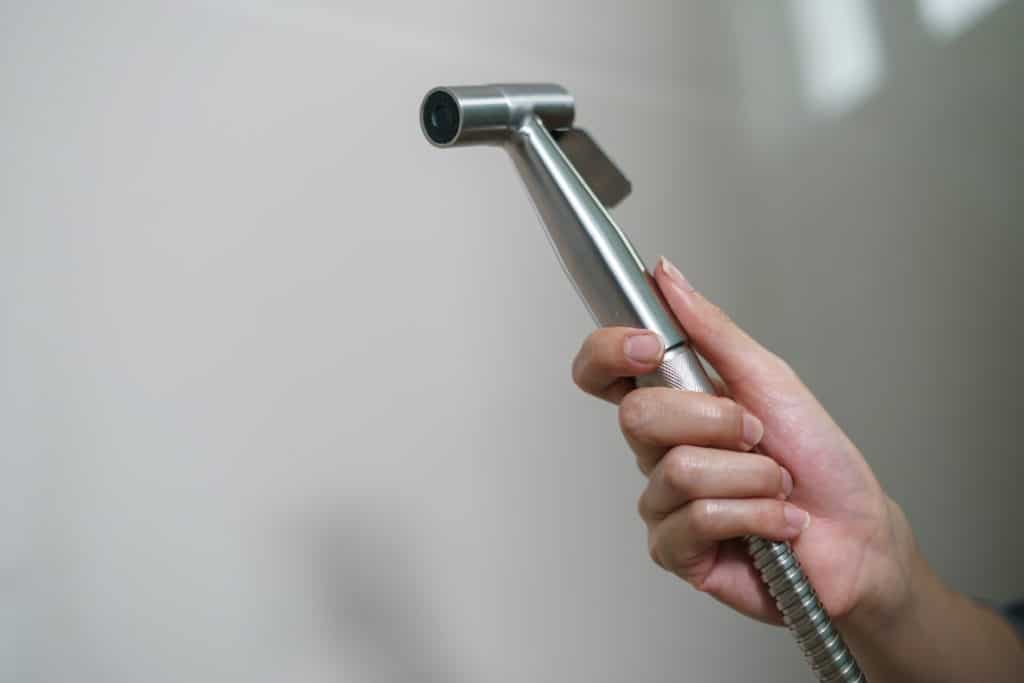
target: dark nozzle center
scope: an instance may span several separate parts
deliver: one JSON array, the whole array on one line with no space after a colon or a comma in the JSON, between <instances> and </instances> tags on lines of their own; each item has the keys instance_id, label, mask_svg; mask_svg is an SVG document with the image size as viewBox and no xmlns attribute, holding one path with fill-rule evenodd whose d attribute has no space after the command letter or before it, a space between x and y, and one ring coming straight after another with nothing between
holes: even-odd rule
<instances>
[{"instance_id":1,"label":"dark nozzle center","mask_svg":"<svg viewBox=\"0 0 1024 683\"><path fill-rule=\"evenodd\" d=\"M460 115L457 103L451 95L443 91L435 91L428 96L423 105L422 110L423 127L430 139L438 144L447 144L454 140L459 131L460 123Z\"/></svg>"}]
</instances>

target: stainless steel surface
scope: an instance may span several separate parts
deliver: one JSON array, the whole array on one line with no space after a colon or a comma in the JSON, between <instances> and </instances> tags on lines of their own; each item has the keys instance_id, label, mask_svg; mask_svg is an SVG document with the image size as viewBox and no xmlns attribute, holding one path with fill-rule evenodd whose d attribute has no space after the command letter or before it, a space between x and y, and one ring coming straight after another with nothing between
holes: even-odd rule
<instances>
[{"instance_id":1,"label":"stainless steel surface","mask_svg":"<svg viewBox=\"0 0 1024 683\"><path fill-rule=\"evenodd\" d=\"M698 357L686 343L686 335L668 308L631 244L609 215L608 211L566 157L549 131L572 124L572 97L558 85L436 87L425 95L419 116L426 138L437 146L504 143L524 181L565 272L599 326L618 325L648 328L660 334L668 351L659 370L639 380L638 384L714 393L714 389ZM824 683L860 683L866 679L824 610L789 545L749 537L747 549L818 680ZM458 109L457 123L440 142L435 131L429 130L435 93L444 93L454 99Z\"/></svg>"},{"instance_id":2,"label":"stainless steel surface","mask_svg":"<svg viewBox=\"0 0 1024 683\"><path fill-rule=\"evenodd\" d=\"M525 118L509 140L507 147L531 196L554 249L567 275L596 322L603 326L619 325L651 329L661 335L667 349L685 341L685 335L674 317L669 314L638 255L602 204L568 161L565 155L538 119L531 116Z\"/></svg>"}]
</instances>

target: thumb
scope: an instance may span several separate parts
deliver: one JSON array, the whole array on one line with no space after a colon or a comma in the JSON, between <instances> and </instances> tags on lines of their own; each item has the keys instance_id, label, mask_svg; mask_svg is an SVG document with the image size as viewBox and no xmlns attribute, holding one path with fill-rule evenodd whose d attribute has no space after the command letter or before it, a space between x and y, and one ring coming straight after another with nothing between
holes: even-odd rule
<instances>
[{"instance_id":1,"label":"thumb","mask_svg":"<svg viewBox=\"0 0 1024 683\"><path fill-rule=\"evenodd\" d=\"M775 388L798 390L802 385L785 362L752 338L737 325L719 308L696 291L672 263L662 256L655 270L655 278L666 301L682 326L694 347L714 368L731 389L771 386Z\"/></svg>"}]
</instances>

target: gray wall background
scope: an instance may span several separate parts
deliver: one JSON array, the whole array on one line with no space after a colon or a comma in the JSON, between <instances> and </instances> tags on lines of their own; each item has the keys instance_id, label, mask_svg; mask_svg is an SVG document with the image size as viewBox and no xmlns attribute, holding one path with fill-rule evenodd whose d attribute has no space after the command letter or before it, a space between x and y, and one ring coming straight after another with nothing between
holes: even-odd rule
<instances>
[{"instance_id":1,"label":"gray wall background","mask_svg":"<svg viewBox=\"0 0 1024 683\"><path fill-rule=\"evenodd\" d=\"M954 37L930 32L916 3L844 2L871 20L877 83L851 103L825 109L808 99L799 28L807 3L381 2L210 2L0 4L0 459L0 681L661 681L808 680L786 633L746 622L652 566L634 504L643 484L617 432L614 410L577 394L568 381L569 361L591 324L559 270L507 159L490 149L441 153L423 142L415 117L420 96L435 84L552 79L577 94L579 117L631 176L636 192L616 213L644 256L671 255L697 285L796 367L864 450L889 492L904 505L937 571L962 591L1001 600L1021 592L1019 411L1021 313L1022 4L999 3Z\"/></svg>"}]
</instances>

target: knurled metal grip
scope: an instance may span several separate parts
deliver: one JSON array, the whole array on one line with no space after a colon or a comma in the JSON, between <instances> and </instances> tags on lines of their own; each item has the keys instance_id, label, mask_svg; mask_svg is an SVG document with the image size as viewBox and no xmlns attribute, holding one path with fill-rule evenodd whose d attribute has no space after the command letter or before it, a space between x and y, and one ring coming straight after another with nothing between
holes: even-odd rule
<instances>
[{"instance_id":1,"label":"knurled metal grip","mask_svg":"<svg viewBox=\"0 0 1024 683\"><path fill-rule=\"evenodd\" d=\"M666 351L660 365L654 372L637 378L636 382L639 387L664 387L715 394L716 390L701 362L688 344L684 342Z\"/></svg>"},{"instance_id":2,"label":"knurled metal grip","mask_svg":"<svg viewBox=\"0 0 1024 683\"><path fill-rule=\"evenodd\" d=\"M866 678L824 609L789 544L752 536L746 538L748 552L790 630L820 683L866 683ZM657 386L715 394L715 389L700 360L688 344L684 343L666 351L661 364L656 371L637 379L637 385L647 387Z\"/></svg>"}]
</instances>

